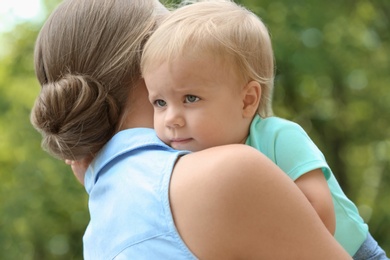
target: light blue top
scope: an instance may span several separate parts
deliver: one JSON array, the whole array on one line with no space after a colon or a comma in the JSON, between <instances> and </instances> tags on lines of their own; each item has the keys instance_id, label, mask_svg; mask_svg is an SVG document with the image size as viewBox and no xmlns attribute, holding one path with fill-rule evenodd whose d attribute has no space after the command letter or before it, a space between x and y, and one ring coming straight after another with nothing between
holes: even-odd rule
<instances>
[{"instance_id":1,"label":"light blue top","mask_svg":"<svg viewBox=\"0 0 390 260\"><path fill-rule=\"evenodd\" d=\"M91 219L84 235L84 256L85 260L134 259L140 260L161 259L196 259L184 243L177 231L172 216L168 194L171 175L175 162L179 156L188 152L174 150L163 143L159 140L152 129L139 128L122 131L115 135L105 146L88 168L85 179L85 186L89 196L89 207Z\"/></svg>"},{"instance_id":2,"label":"light blue top","mask_svg":"<svg viewBox=\"0 0 390 260\"><path fill-rule=\"evenodd\" d=\"M368 227L360 216L357 208L352 201L348 199L342 190L326 161L322 153L305 132L298 124L276 117L271 117L263 119L256 115L250 127L250 134L247 139L246 143L262 152L275 163L294 181L304 174L315 169L321 168L327 180L332 196L336 217L336 226L335 237L348 253L353 256L366 239L368 232Z\"/></svg>"}]
</instances>

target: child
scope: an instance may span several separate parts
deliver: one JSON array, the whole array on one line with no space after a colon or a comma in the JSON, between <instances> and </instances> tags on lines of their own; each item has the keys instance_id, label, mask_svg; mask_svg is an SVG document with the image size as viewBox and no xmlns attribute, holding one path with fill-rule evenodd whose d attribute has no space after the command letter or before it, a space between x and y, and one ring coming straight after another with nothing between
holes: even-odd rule
<instances>
[{"instance_id":1,"label":"child","mask_svg":"<svg viewBox=\"0 0 390 260\"><path fill-rule=\"evenodd\" d=\"M142 73L148 88L150 101L154 107L154 127L159 138L174 149L196 151L215 146L233 143L245 143L258 149L273 161L287 174L292 178L311 203L328 229L348 252L357 259L365 259L369 256L377 255L379 259L387 259L385 253L370 235L367 226L359 215L357 208L344 194L327 163L323 155L300 126L292 122L272 116L271 104L274 72L274 60L271 41L266 27L256 15L230 1L205 1L180 8L172 13L149 39L145 47L141 63Z\"/></svg>"}]
</instances>

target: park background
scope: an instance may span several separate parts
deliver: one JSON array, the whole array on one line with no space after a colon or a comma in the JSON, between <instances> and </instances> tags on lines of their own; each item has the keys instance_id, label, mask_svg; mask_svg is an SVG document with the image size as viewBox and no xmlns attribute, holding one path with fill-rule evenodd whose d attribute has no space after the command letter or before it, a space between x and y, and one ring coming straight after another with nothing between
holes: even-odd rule
<instances>
[{"instance_id":1,"label":"park background","mask_svg":"<svg viewBox=\"0 0 390 260\"><path fill-rule=\"evenodd\" d=\"M338 1L274 0L243 0L238 1L260 16L267 25L272 37L276 60L277 72L274 95L274 110L276 115L300 123L323 152L346 194L356 203L362 216L370 226L370 231L384 249L390 254L390 25L390 0L342 0ZM33 66L33 51L35 39L44 19L60 1L56 0L46 0L41 2L39 17L24 19L13 16L12 10L0 13L0 218L0 245L1 259L82 259L82 236L89 219L86 192L73 176L69 168L64 163L49 156L40 149L40 135L30 126L29 113L40 88L35 78Z\"/></svg>"}]
</instances>

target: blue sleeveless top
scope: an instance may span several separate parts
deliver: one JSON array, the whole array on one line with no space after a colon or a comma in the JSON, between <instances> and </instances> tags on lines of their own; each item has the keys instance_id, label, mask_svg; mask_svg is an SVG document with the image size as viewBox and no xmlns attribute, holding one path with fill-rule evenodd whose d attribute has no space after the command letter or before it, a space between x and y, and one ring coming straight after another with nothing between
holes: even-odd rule
<instances>
[{"instance_id":1,"label":"blue sleeveless top","mask_svg":"<svg viewBox=\"0 0 390 260\"><path fill-rule=\"evenodd\" d=\"M179 156L188 153L184 151L177 151L167 146L158 139L153 129L141 128L123 130L116 134L105 146L88 168L85 178L85 187L89 195L89 209L91 218L83 238L84 248L84 258L96 260L101 259L196 259L182 240L176 229L171 212L169 198L169 188L171 175L175 162Z\"/></svg>"}]
</instances>

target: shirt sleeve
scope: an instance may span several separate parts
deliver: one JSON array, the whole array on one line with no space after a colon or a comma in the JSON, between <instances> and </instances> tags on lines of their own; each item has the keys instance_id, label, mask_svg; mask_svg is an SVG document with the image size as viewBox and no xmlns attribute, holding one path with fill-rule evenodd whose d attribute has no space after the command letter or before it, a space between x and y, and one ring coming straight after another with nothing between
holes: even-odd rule
<instances>
[{"instance_id":1,"label":"shirt sleeve","mask_svg":"<svg viewBox=\"0 0 390 260\"><path fill-rule=\"evenodd\" d=\"M304 174L315 169L321 168L327 181L330 178L331 172L323 154L306 133L300 125L290 122L279 129L275 137L274 148L275 163L287 174L295 181L297 179Z\"/></svg>"}]
</instances>

